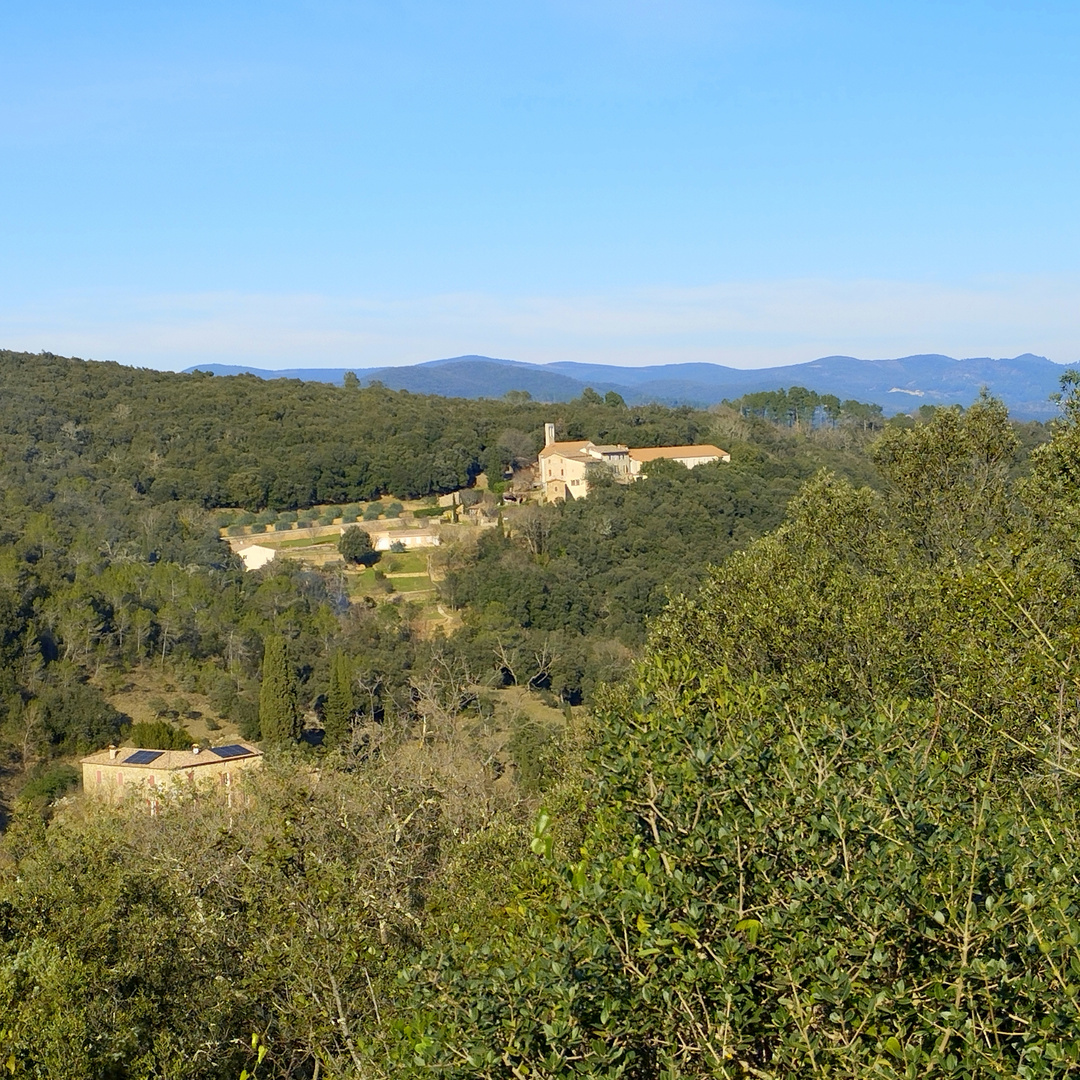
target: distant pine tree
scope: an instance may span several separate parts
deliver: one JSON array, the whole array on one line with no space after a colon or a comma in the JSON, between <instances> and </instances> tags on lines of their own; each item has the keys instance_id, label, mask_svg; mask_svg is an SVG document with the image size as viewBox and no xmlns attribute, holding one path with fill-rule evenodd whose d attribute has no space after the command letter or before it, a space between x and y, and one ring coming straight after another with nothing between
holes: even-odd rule
<instances>
[{"instance_id":1,"label":"distant pine tree","mask_svg":"<svg viewBox=\"0 0 1080 1080\"><path fill-rule=\"evenodd\" d=\"M355 701L352 690L351 666L347 657L339 651L334 657L331 667L329 689L324 714L324 745L331 747L341 746L348 742L351 729L351 722L355 712Z\"/></svg>"},{"instance_id":2,"label":"distant pine tree","mask_svg":"<svg viewBox=\"0 0 1080 1080\"><path fill-rule=\"evenodd\" d=\"M278 635L267 637L265 644L259 707L259 721L263 740L270 743L282 743L299 740L302 732L302 716L298 700L295 679L288 662L284 638Z\"/></svg>"}]
</instances>

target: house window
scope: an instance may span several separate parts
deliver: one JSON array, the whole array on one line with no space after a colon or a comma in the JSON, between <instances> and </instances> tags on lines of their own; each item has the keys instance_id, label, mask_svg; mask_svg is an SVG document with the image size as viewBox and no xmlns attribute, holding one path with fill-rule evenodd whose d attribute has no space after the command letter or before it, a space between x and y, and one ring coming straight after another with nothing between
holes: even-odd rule
<instances>
[{"instance_id":1,"label":"house window","mask_svg":"<svg viewBox=\"0 0 1080 1080\"><path fill-rule=\"evenodd\" d=\"M100 785L103 779L102 776L102 772L99 768L96 771L96 783Z\"/></svg>"}]
</instances>

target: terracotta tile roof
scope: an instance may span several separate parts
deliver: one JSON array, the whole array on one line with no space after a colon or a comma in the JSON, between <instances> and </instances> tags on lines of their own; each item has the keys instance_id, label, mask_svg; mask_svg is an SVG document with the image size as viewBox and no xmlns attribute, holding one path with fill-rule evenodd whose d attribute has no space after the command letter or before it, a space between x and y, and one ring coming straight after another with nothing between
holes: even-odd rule
<instances>
[{"instance_id":1,"label":"terracotta tile roof","mask_svg":"<svg viewBox=\"0 0 1080 1080\"><path fill-rule=\"evenodd\" d=\"M566 455L581 451L582 449L590 444L590 440L582 440L580 441L553 442L540 451L540 457L547 457L555 454Z\"/></svg>"},{"instance_id":2,"label":"terracotta tile roof","mask_svg":"<svg viewBox=\"0 0 1080 1080\"><path fill-rule=\"evenodd\" d=\"M702 457L727 457L727 452L711 444L641 448L630 450L630 457L638 461L650 461L658 459Z\"/></svg>"}]
</instances>

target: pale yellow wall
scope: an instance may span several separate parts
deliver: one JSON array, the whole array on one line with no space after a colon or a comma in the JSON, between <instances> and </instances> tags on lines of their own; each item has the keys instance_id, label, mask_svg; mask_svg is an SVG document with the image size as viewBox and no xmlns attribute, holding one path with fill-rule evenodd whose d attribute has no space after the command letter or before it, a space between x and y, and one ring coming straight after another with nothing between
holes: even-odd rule
<instances>
[{"instance_id":1,"label":"pale yellow wall","mask_svg":"<svg viewBox=\"0 0 1080 1080\"><path fill-rule=\"evenodd\" d=\"M227 760L209 760L189 768L156 770L151 767L138 767L108 762L83 761L83 792L111 800L131 794L148 795L155 791L162 791L171 787L190 783L227 786L236 774L243 771L260 768L263 760L261 756Z\"/></svg>"},{"instance_id":2,"label":"pale yellow wall","mask_svg":"<svg viewBox=\"0 0 1080 1080\"><path fill-rule=\"evenodd\" d=\"M541 459L541 476L548 501L566 497L568 487L572 496L580 498L587 493L587 485L585 481L587 466L585 462L556 453Z\"/></svg>"},{"instance_id":3,"label":"pale yellow wall","mask_svg":"<svg viewBox=\"0 0 1080 1080\"><path fill-rule=\"evenodd\" d=\"M690 469L700 465L722 460L729 461L731 456L710 455L712 456L675 457L661 459L675 461ZM645 463L631 456L631 475L636 476L641 475Z\"/></svg>"}]
</instances>

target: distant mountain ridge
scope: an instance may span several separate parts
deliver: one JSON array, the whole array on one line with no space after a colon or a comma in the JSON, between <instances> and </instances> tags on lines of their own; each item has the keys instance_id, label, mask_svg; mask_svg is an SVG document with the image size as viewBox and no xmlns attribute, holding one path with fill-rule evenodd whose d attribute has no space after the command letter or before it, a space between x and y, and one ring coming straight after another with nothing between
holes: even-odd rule
<instances>
[{"instance_id":1,"label":"distant mountain ridge","mask_svg":"<svg viewBox=\"0 0 1080 1080\"><path fill-rule=\"evenodd\" d=\"M921 404L970 404L984 387L1003 400L1016 418L1046 419L1056 414L1056 406L1049 400L1067 367L1028 352L1013 358L954 358L934 353L893 359L864 360L845 356L830 356L800 364L748 370L707 363L695 363L633 367L565 362L538 364L480 356L462 356L397 367L363 368L322 368L271 370L221 364L193 365L185 371L207 371L224 376L250 374L264 379L291 378L342 384L347 371L353 371L364 386L377 381L390 388L451 397L500 397L512 390L528 391L538 401L563 401L578 397L587 386L601 393L614 389L631 405L650 402L704 406L752 392L799 386L840 397L880 404L887 415L910 410Z\"/></svg>"}]
</instances>

